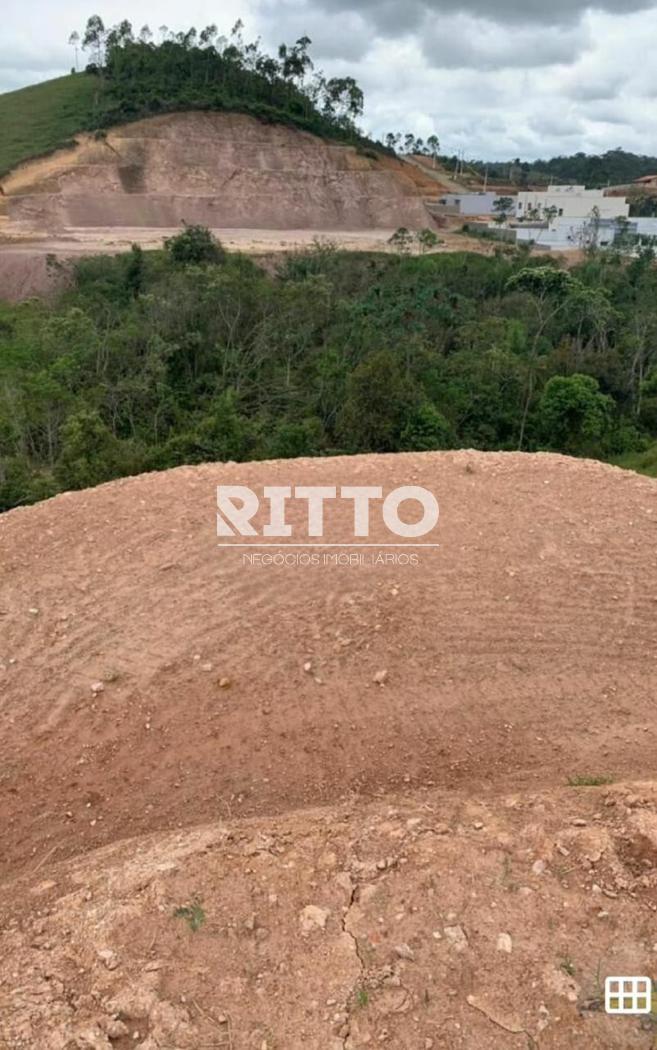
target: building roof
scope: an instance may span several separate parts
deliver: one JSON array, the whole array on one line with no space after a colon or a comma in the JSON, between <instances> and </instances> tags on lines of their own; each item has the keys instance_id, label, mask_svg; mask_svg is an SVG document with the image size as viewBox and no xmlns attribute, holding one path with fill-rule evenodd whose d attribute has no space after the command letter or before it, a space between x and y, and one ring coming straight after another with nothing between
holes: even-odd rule
<instances>
[{"instance_id":1,"label":"building roof","mask_svg":"<svg viewBox=\"0 0 657 1050\"><path fill-rule=\"evenodd\" d=\"M636 184L646 184L657 183L657 174L652 175L648 175L637 179L635 181Z\"/></svg>"}]
</instances>

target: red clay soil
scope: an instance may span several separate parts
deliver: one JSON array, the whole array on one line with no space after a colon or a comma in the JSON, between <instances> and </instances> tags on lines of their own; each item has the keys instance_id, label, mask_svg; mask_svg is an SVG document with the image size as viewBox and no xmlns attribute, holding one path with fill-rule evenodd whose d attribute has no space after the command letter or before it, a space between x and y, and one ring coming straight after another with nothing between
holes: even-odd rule
<instances>
[{"instance_id":1,"label":"red clay soil","mask_svg":"<svg viewBox=\"0 0 657 1050\"><path fill-rule=\"evenodd\" d=\"M8 513L0 518L0 824L4 830L1 869L5 875L92 849L128 836L236 817L260 816L424 786L486 794L563 785L569 776L641 777L655 770L654 707L657 682L657 486L654 481L607 466L558 456L456 452L200 466L127 479ZM384 564L259 567L243 564L244 551L218 549L215 532L216 484L425 485L440 500L439 548L420 551L418 566ZM351 541L351 504L333 507L326 534L333 543ZM375 517L372 541L389 539ZM303 506L294 502L290 520L300 522Z\"/></svg>"},{"instance_id":2,"label":"red clay soil","mask_svg":"<svg viewBox=\"0 0 657 1050\"><path fill-rule=\"evenodd\" d=\"M603 465L556 456L459 452L191 467L116 482L0 516L0 1047L5 1050L368 1050L655 1050L655 1016L617 1018L604 1011L605 976L654 973L657 943L657 786L653 777L657 585L656 482ZM365 549L357 565L254 566L255 550L217 548L215 485L305 484L424 485L440 500L439 547L417 551L418 565L384 563L398 551ZM327 508L325 541L352 542L351 503ZM300 529L306 505L294 501L287 520ZM374 513L371 542L390 542Z\"/></svg>"}]
</instances>

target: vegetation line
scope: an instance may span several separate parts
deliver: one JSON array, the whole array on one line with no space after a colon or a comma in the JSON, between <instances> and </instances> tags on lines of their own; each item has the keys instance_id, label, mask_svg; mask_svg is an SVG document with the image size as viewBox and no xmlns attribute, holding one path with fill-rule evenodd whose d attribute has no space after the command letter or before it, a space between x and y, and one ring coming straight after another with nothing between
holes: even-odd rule
<instances>
[{"instance_id":1,"label":"vegetation line","mask_svg":"<svg viewBox=\"0 0 657 1050\"><path fill-rule=\"evenodd\" d=\"M657 271L651 249L628 262L615 252L592 252L570 271L507 246L488 257L467 253L408 255L403 249L386 254L341 252L326 243L282 259L273 275L245 256L227 255L207 230L191 226L169 241L165 251L83 259L76 264L73 286L51 303L0 304L0 509L6 510L70 488L82 488L125 475L206 461L249 460L348 453L470 448L544 450L611 460L657 474Z\"/></svg>"}]
</instances>

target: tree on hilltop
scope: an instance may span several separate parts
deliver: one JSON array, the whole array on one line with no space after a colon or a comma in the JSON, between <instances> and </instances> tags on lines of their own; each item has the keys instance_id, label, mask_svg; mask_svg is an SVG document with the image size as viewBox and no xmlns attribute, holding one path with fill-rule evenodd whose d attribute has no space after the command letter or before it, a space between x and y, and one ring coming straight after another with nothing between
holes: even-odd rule
<instances>
[{"instance_id":1,"label":"tree on hilltop","mask_svg":"<svg viewBox=\"0 0 657 1050\"><path fill-rule=\"evenodd\" d=\"M102 67L105 55L106 32L103 20L97 15L93 15L88 19L84 34L82 41L82 48L85 50L89 49L92 53L94 65L99 69Z\"/></svg>"}]
</instances>

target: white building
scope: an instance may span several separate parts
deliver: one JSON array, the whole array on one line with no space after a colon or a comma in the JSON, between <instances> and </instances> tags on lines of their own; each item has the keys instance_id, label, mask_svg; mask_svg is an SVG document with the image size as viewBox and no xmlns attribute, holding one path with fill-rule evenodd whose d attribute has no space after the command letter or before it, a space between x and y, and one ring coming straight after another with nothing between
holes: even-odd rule
<instances>
[{"instance_id":1,"label":"white building","mask_svg":"<svg viewBox=\"0 0 657 1050\"><path fill-rule=\"evenodd\" d=\"M657 237L657 217L632 217L629 222L628 233L642 237Z\"/></svg>"},{"instance_id":2,"label":"white building","mask_svg":"<svg viewBox=\"0 0 657 1050\"><path fill-rule=\"evenodd\" d=\"M594 216L603 220L611 220L629 216L630 205L625 198L606 196L602 190L588 190L583 186L573 185L549 186L546 191L535 191L519 192L516 203L516 219L526 222L559 219L586 220Z\"/></svg>"},{"instance_id":3,"label":"white building","mask_svg":"<svg viewBox=\"0 0 657 1050\"><path fill-rule=\"evenodd\" d=\"M602 248L609 247L614 241L616 234L616 224L611 220L603 220L595 221L590 218L571 218L559 217L547 222L528 222L514 227L517 243L533 244L540 248L555 250L583 249L594 244Z\"/></svg>"},{"instance_id":4,"label":"white building","mask_svg":"<svg viewBox=\"0 0 657 1050\"><path fill-rule=\"evenodd\" d=\"M634 244L637 248L644 244L657 240L657 218L624 217L619 221L615 219L577 219L561 217L548 222L519 224L514 229L517 243L533 244L540 249L558 250L581 249L595 246L603 249L618 245L624 241L626 246Z\"/></svg>"}]
</instances>

